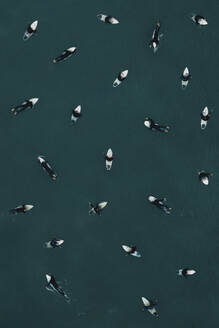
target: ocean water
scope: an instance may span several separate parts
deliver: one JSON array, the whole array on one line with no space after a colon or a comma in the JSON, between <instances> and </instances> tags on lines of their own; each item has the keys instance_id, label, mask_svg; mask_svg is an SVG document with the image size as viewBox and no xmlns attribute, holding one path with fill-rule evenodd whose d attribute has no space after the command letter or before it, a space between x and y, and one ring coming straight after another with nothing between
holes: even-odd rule
<instances>
[{"instance_id":1,"label":"ocean water","mask_svg":"<svg viewBox=\"0 0 219 328\"><path fill-rule=\"evenodd\" d=\"M28 1L2 0L0 6L0 30L1 50L0 54L1 78L0 144L1 162L1 326L5 328L20 327L77 327L81 328L142 327L215 327L218 323L218 249L219 227L218 220L219 206L218 199L219 179L218 82L219 40L217 16L219 4L216 0L206 1L98 0ZM45 273L53 273L71 299L70 305L60 296L46 290ZM32 97L39 97L39 101L34 108L15 117L10 113L11 108ZM167 198L167 204L173 208L171 215L166 215L148 203L147 195ZM148 46L153 30L159 19L163 35L158 52L154 55ZM142 311L141 296L158 299L158 319ZM143 124L145 116L151 116L156 122L171 126L168 134L149 131ZM58 175L57 182L52 181L37 162L37 155L45 155ZM110 202L101 216L88 216L88 202L106 201ZM23 203L35 205L34 209L25 215L9 216L7 210ZM68 48L77 45L78 51L65 62L53 64L52 59ZM22 39L25 28L36 19L39 21L38 33L25 43ZM212 116L205 131L200 130L200 112L206 105L212 112ZM135 244L142 255L141 259L125 256L121 244ZM95 16L100 13L110 14L119 19L120 24L114 26L99 22ZM180 75L187 65L193 77L185 91L181 90ZM200 168L213 173L209 186L200 185L197 172ZM178 278L177 269L188 266L197 270L197 274L189 279ZM111 172L105 171L104 154L110 146L115 154ZM65 239L62 249L45 249L44 243L54 237ZM206 16L209 23L207 27L196 26L190 19L192 12ZM128 78L117 88L112 88L112 83L120 71L129 69ZM82 118L73 126L70 121L71 112L78 104L82 105Z\"/></svg>"}]
</instances>

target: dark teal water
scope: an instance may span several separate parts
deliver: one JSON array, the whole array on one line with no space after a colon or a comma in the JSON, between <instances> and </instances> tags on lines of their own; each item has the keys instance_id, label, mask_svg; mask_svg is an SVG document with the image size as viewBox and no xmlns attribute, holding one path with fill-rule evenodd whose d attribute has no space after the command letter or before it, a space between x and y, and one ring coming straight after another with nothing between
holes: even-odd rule
<instances>
[{"instance_id":1,"label":"dark teal water","mask_svg":"<svg viewBox=\"0 0 219 328\"><path fill-rule=\"evenodd\" d=\"M219 140L217 108L219 104L218 95L218 19L219 2L215 0L208 1L145 1L141 0L45 1L2 1L0 5L1 127L0 131L1 177L1 326L5 328L20 327L107 327L178 327L216 327L218 323L218 244L219 230L218 217L219 209L218 196L219 180L218 176ZM52 272L72 299L68 305L62 297L48 292L44 287L46 283L45 275ZM150 194L166 198L173 211L169 216L152 207L145 198ZM147 46L158 18L161 22L161 30L164 34L158 52L154 55ZM34 109L13 117L9 109L31 97L41 98ZM157 319L142 311L141 296L158 298L157 310L161 316ZM142 123L147 115L159 123L169 125L171 129L168 135L149 131ZM36 161L39 154L45 155L58 174L57 182L52 182ZM110 201L101 217L88 215L88 201L98 202L103 200ZM8 209L23 203L34 204L32 212L14 217L7 214ZM78 52L65 62L54 65L52 59L71 46L78 46ZM38 34L25 43L22 38L27 25L36 19L39 20ZM214 112L205 132L200 130L200 112L206 105ZM176 270L189 265L197 270L197 275L188 280L177 277ZM193 77L186 91L181 90L179 76L187 65ZM136 244L143 258L126 257L121 248L125 244ZM110 14L119 19L120 25L112 26L99 22L95 16L100 13ZM62 249L44 249L44 242L55 236L66 240ZM215 173L208 187L200 184L197 174L199 168ZM210 24L200 29L188 18L192 12L204 15ZM103 155L110 146L115 155L112 171L106 173ZM83 117L73 127L70 123L71 109L82 104ZM112 84L119 71L129 69L128 79L120 86L113 89Z\"/></svg>"}]
</instances>

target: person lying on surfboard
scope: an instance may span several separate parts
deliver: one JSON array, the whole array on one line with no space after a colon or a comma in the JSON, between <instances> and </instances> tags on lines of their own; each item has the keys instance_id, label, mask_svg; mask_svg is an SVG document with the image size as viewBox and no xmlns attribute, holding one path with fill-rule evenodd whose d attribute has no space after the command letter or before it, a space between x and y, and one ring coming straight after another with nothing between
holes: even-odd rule
<instances>
[{"instance_id":1,"label":"person lying on surfboard","mask_svg":"<svg viewBox=\"0 0 219 328\"><path fill-rule=\"evenodd\" d=\"M109 202L102 202L98 203L95 205L94 205L90 202L89 201L89 206L92 208L89 210L89 214L96 214L101 215L101 213L103 209L107 204Z\"/></svg>"}]
</instances>

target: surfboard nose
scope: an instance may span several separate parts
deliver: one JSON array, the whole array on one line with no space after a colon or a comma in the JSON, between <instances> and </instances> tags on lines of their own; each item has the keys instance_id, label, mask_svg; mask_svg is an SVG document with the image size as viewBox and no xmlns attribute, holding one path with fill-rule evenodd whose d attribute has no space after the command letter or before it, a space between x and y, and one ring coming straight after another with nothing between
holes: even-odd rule
<instances>
[{"instance_id":1,"label":"surfboard nose","mask_svg":"<svg viewBox=\"0 0 219 328\"><path fill-rule=\"evenodd\" d=\"M27 211L31 210L34 206L35 205L25 205L25 207Z\"/></svg>"},{"instance_id":2,"label":"surfboard nose","mask_svg":"<svg viewBox=\"0 0 219 328\"><path fill-rule=\"evenodd\" d=\"M31 98L30 100L34 106L37 102L38 102L39 98Z\"/></svg>"},{"instance_id":3,"label":"surfboard nose","mask_svg":"<svg viewBox=\"0 0 219 328\"><path fill-rule=\"evenodd\" d=\"M40 162L41 163L45 161L43 157L42 156L38 156L37 158Z\"/></svg>"},{"instance_id":4,"label":"surfboard nose","mask_svg":"<svg viewBox=\"0 0 219 328\"><path fill-rule=\"evenodd\" d=\"M50 274L46 274L46 278L48 283L49 283L51 279L51 275Z\"/></svg>"}]
</instances>

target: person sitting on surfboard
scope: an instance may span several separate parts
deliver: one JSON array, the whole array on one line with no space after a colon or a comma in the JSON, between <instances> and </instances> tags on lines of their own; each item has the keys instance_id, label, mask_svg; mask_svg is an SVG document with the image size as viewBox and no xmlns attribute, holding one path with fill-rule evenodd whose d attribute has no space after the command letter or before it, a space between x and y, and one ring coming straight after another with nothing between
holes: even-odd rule
<instances>
[{"instance_id":1,"label":"person sitting on surfboard","mask_svg":"<svg viewBox=\"0 0 219 328\"><path fill-rule=\"evenodd\" d=\"M127 251L127 254L133 254L136 250L137 249L136 245L132 245L131 244L130 249L131 250Z\"/></svg>"},{"instance_id":2,"label":"person sitting on surfboard","mask_svg":"<svg viewBox=\"0 0 219 328\"><path fill-rule=\"evenodd\" d=\"M89 214L96 214L101 215L101 213L103 209L107 204L109 202L102 202L98 203L94 206L91 202L89 202L89 206L92 208L89 210Z\"/></svg>"},{"instance_id":3,"label":"person sitting on surfboard","mask_svg":"<svg viewBox=\"0 0 219 328\"><path fill-rule=\"evenodd\" d=\"M207 106L202 110L201 115L201 128L202 130L206 128L207 124L207 122L210 118L211 116L211 112L210 114Z\"/></svg>"}]
</instances>

